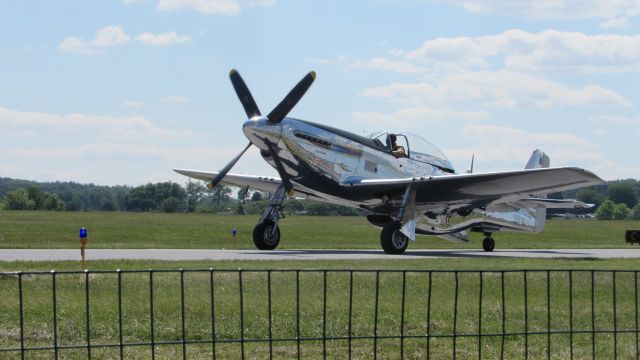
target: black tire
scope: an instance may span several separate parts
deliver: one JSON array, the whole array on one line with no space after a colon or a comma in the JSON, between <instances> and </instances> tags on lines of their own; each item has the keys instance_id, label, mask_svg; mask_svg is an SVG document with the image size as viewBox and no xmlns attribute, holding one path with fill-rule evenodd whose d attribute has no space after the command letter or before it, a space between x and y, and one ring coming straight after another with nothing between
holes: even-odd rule
<instances>
[{"instance_id":1,"label":"black tire","mask_svg":"<svg viewBox=\"0 0 640 360\"><path fill-rule=\"evenodd\" d=\"M390 254L402 254L408 248L409 238L400 232L400 227L401 227L399 223L389 223L384 226L381 232L380 239L381 246L385 253Z\"/></svg>"},{"instance_id":2,"label":"black tire","mask_svg":"<svg viewBox=\"0 0 640 360\"><path fill-rule=\"evenodd\" d=\"M495 246L495 242L493 238L489 237L488 237L483 240L483 244L482 245L485 252L491 252L494 250Z\"/></svg>"},{"instance_id":3,"label":"black tire","mask_svg":"<svg viewBox=\"0 0 640 360\"><path fill-rule=\"evenodd\" d=\"M254 229L253 234L253 240L256 247L261 250L273 250L278 246L280 238L280 232L279 227L276 226L275 239L272 232L274 226L274 222L270 220L265 221L257 224Z\"/></svg>"}]
</instances>

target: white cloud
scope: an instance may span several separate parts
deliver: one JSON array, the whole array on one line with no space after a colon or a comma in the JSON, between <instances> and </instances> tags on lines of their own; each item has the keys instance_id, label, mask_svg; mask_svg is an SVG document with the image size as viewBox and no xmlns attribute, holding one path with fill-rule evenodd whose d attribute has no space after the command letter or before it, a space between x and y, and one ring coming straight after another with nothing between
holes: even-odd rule
<instances>
[{"instance_id":1,"label":"white cloud","mask_svg":"<svg viewBox=\"0 0 640 360\"><path fill-rule=\"evenodd\" d=\"M124 29L120 26L109 26L102 28L97 31L93 41L91 43L92 46L97 47L107 47L119 45L124 44L130 41L131 37L129 35L125 34Z\"/></svg>"},{"instance_id":2,"label":"white cloud","mask_svg":"<svg viewBox=\"0 0 640 360\"><path fill-rule=\"evenodd\" d=\"M86 55L91 54L94 52L90 45L90 44L79 38L73 37L68 37L62 40L58 46L60 50L71 52L73 53Z\"/></svg>"},{"instance_id":3,"label":"white cloud","mask_svg":"<svg viewBox=\"0 0 640 360\"><path fill-rule=\"evenodd\" d=\"M640 68L640 36L612 35L589 35L577 32L564 32L550 29L536 34L514 29L494 35L473 37L439 38L425 41L420 48L406 52L395 52L406 60L446 69L498 68L503 67L510 70L525 71L540 70L596 73L617 72L638 72Z\"/></svg>"},{"instance_id":4,"label":"white cloud","mask_svg":"<svg viewBox=\"0 0 640 360\"><path fill-rule=\"evenodd\" d=\"M571 20L576 19L599 18L611 18L623 16L637 16L640 12L640 1L634 0L538 0L534 1L526 0L505 0L501 1L487 0L439 0L463 7L466 11L474 13L486 14L493 13L526 17L531 18Z\"/></svg>"},{"instance_id":5,"label":"white cloud","mask_svg":"<svg viewBox=\"0 0 640 360\"><path fill-rule=\"evenodd\" d=\"M448 120L460 120L467 121L484 120L490 118L487 113L480 111L467 111L431 108L424 106L415 106L417 107L404 108L392 113L386 114L375 112L357 112L353 114L354 119L358 122L381 128L395 127L400 128L407 128L420 126L426 123L438 122Z\"/></svg>"},{"instance_id":6,"label":"white cloud","mask_svg":"<svg viewBox=\"0 0 640 360\"><path fill-rule=\"evenodd\" d=\"M59 49L65 51L83 55L89 55L99 53L101 49L125 44L131 41L131 36L125 33L123 27L118 25L114 26L107 26L97 30L93 39L89 41L76 37L68 37L62 40L58 46ZM144 45L157 46L165 46L184 43L192 39L187 35L179 35L174 32L169 32L161 34L156 34L145 32L135 37L136 41Z\"/></svg>"},{"instance_id":7,"label":"white cloud","mask_svg":"<svg viewBox=\"0 0 640 360\"><path fill-rule=\"evenodd\" d=\"M157 5L157 9L164 11L171 11L188 9L203 13L233 15L240 13L244 5L251 7L256 6L270 6L275 4L275 0L158 0Z\"/></svg>"},{"instance_id":8,"label":"white cloud","mask_svg":"<svg viewBox=\"0 0 640 360\"><path fill-rule=\"evenodd\" d=\"M603 29L618 28L622 28L631 26L631 23L628 18L611 18L599 24L599 27Z\"/></svg>"},{"instance_id":9,"label":"white cloud","mask_svg":"<svg viewBox=\"0 0 640 360\"><path fill-rule=\"evenodd\" d=\"M406 61L396 61L387 59L385 58L377 57L368 60L354 59L348 61L347 65L352 68L381 70L392 71L400 73L423 73L427 71L427 69Z\"/></svg>"},{"instance_id":10,"label":"white cloud","mask_svg":"<svg viewBox=\"0 0 640 360\"><path fill-rule=\"evenodd\" d=\"M407 83L398 83L366 89L360 94L365 96L385 98L393 102L404 104L439 103L478 103L484 106L491 106L501 108L518 108L528 106L543 108L554 106L583 106L590 105L631 106L630 102L621 95L612 90L595 85L590 85L577 89L573 89L552 81L531 75L506 71L497 71L493 72L467 72L451 74L433 82Z\"/></svg>"},{"instance_id":11,"label":"white cloud","mask_svg":"<svg viewBox=\"0 0 640 360\"><path fill-rule=\"evenodd\" d=\"M582 167L594 172L604 179L617 179L633 177L640 172L640 167L636 163L630 164L624 164L604 155L600 146L589 141L572 134L560 133L539 133L517 128L480 124L469 124L463 128L462 134L467 140L468 147L462 148L445 149L445 153L454 163L468 165L472 154L475 154L475 164L476 172L482 172L506 170L523 168L534 149L541 149L551 158L551 167L568 166L575 166Z\"/></svg>"},{"instance_id":12,"label":"white cloud","mask_svg":"<svg viewBox=\"0 0 640 360\"><path fill-rule=\"evenodd\" d=\"M617 116L609 115L601 115L599 116L591 116L587 119L590 123L602 125L640 125L640 117Z\"/></svg>"},{"instance_id":13,"label":"white cloud","mask_svg":"<svg viewBox=\"0 0 640 360\"><path fill-rule=\"evenodd\" d=\"M89 115L78 113L71 113L62 115L38 112L26 112L0 107L0 128L4 131L28 131L29 134L42 133L87 134L108 134L125 137L137 137L150 135L168 137L177 137L188 135L190 132L180 131L172 131L154 126L149 120L142 116L121 116Z\"/></svg>"},{"instance_id":14,"label":"white cloud","mask_svg":"<svg viewBox=\"0 0 640 360\"><path fill-rule=\"evenodd\" d=\"M509 147L515 146L522 144L529 146L537 146L541 147L550 146L561 146L591 148L595 148L595 145L584 139L572 134L556 133L535 133L522 129L503 126L480 124L469 124L464 127L462 132L465 137L472 139L480 139L478 142L496 144L498 142Z\"/></svg>"},{"instance_id":15,"label":"white cloud","mask_svg":"<svg viewBox=\"0 0 640 360\"><path fill-rule=\"evenodd\" d=\"M310 63L319 65L332 64L340 64L350 68L359 69L378 70L391 71L401 73L425 73L429 70L425 68L409 61L401 60L392 60L381 57L376 57L366 60L355 58L345 55L339 55L336 60L320 58L308 58L304 60Z\"/></svg>"},{"instance_id":16,"label":"white cloud","mask_svg":"<svg viewBox=\"0 0 640 360\"><path fill-rule=\"evenodd\" d=\"M90 115L77 113L61 114L21 111L0 107L0 133L4 135L0 146L0 168L5 169L4 176L47 181L64 180L91 182L103 184L127 183L131 184L172 179L182 182L187 179L176 175L171 171L171 167L196 167L195 162L203 159L202 154L221 153L220 163L234 156L240 150L226 151L205 141L209 135L184 129L169 129L158 126L143 116ZM211 166L223 167L215 159Z\"/></svg>"},{"instance_id":17,"label":"white cloud","mask_svg":"<svg viewBox=\"0 0 640 360\"><path fill-rule=\"evenodd\" d=\"M162 102L178 104L183 104L188 102L191 100L187 97L183 96L165 96L158 99Z\"/></svg>"},{"instance_id":18,"label":"white cloud","mask_svg":"<svg viewBox=\"0 0 640 360\"><path fill-rule=\"evenodd\" d=\"M142 106L142 103L138 101L132 100L126 100L121 104L125 107L132 108L137 108Z\"/></svg>"},{"instance_id":19,"label":"white cloud","mask_svg":"<svg viewBox=\"0 0 640 360\"><path fill-rule=\"evenodd\" d=\"M606 160L599 150L597 145L572 134L550 132L546 133L538 133L511 127L480 124L467 124L462 131L462 136L467 139L464 143L470 145L465 148L447 149L443 152L455 163L466 164L470 161L471 155L475 153L476 169L480 172L505 170L523 168L534 149L541 149L551 157L551 166L595 166L595 164Z\"/></svg>"},{"instance_id":20,"label":"white cloud","mask_svg":"<svg viewBox=\"0 0 640 360\"><path fill-rule=\"evenodd\" d=\"M126 35L123 28L120 26L107 26L97 30L94 37L90 42L76 37L67 37L59 44L58 48L65 51L86 55L96 53L101 48L109 47L124 44L130 41L130 36Z\"/></svg>"},{"instance_id":21,"label":"white cloud","mask_svg":"<svg viewBox=\"0 0 640 360\"><path fill-rule=\"evenodd\" d=\"M166 46L176 44L181 44L189 41L192 39L188 36L184 35L179 35L175 32L171 32L160 34L155 34L146 32L136 36L135 40L145 45L154 46Z\"/></svg>"}]
</instances>

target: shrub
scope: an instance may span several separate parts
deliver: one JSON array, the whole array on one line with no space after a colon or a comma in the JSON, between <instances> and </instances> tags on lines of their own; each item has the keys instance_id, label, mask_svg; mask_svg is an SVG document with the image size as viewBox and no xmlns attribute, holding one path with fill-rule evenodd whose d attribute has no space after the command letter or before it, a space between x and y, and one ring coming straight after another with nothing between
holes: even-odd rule
<instances>
[{"instance_id":1,"label":"shrub","mask_svg":"<svg viewBox=\"0 0 640 360\"><path fill-rule=\"evenodd\" d=\"M612 220L614 211L615 205L612 201L608 200L606 200L598 207L595 213L596 218L600 220Z\"/></svg>"},{"instance_id":2,"label":"shrub","mask_svg":"<svg viewBox=\"0 0 640 360\"><path fill-rule=\"evenodd\" d=\"M631 211L630 215L629 213L629 218L635 220L640 220L640 202L638 202Z\"/></svg>"},{"instance_id":3,"label":"shrub","mask_svg":"<svg viewBox=\"0 0 640 360\"><path fill-rule=\"evenodd\" d=\"M630 213L630 209L629 208L626 204L622 203L614 205L613 215L613 219L616 220L624 220L628 218Z\"/></svg>"}]
</instances>

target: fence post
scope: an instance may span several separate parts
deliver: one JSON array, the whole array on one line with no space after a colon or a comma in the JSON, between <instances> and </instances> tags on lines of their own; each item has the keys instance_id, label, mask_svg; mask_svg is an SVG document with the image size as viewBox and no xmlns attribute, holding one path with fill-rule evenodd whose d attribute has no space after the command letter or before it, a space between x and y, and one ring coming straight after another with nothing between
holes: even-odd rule
<instances>
[{"instance_id":1,"label":"fence post","mask_svg":"<svg viewBox=\"0 0 640 360\"><path fill-rule=\"evenodd\" d=\"M459 271L458 273L457 269L454 273L455 282L454 301L453 334L452 358L455 360L457 351L457 326L458 304L459 278L458 280Z\"/></svg>"},{"instance_id":2,"label":"fence post","mask_svg":"<svg viewBox=\"0 0 640 360\"><path fill-rule=\"evenodd\" d=\"M296 336L297 356L298 360L300 360L301 356L300 339L300 284L300 270L296 270Z\"/></svg>"},{"instance_id":3,"label":"fence post","mask_svg":"<svg viewBox=\"0 0 640 360\"><path fill-rule=\"evenodd\" d=\"M431 328L431 323L430 319L431 315L431 297L433 284L432 281L432 272L431 270L427 273L429 274L428 279L429 277L428 299L427 310L427 334L426 355L426 359L429 360L430 358L430 350Z\"/></svg>"},{"instance_id":4,"label":"fence post","mask_svg":"<svg viewBox=\"0 0 640 360\"><path fill-rule=\"evenodd\" d=\"M85 299L86 321L86 331L87 353L88 359L91 359L91 352L90 329L90 301L89 278L89 271L85 270Z\"/></svg>"},{"instance_id":5,"label":"fence post","mask_svg":"<svg viewBox=\"0 0 640 360\"><path fill-rule=\"evenodd\" d=\"M483 273L481 270L479 273L479 293L478 316L478 359L482 359L482 309L483 303L482 305L483 291Z\"/></svg>"},{"instance_id":6,"label":"fence post","mask_svg":"<svg viewBox=\"0 0 640 360\"><path fill-rule=\"evenodd\" d=\"M182 351L183 359L186 359L186 337L185 314L185 308L184 285L184 269L180 268L180 295L181 313L181 317L182 335L181 333Z\"/></svg>"},{"instance_id":7,"label":"fence post","mask_svg":"<svg viewBox=\"0 0 640 360\"><path fill-rule=\"evenodd\" d=\"M211 319L212 353L212 358L215 360L216 358L216 342L215 319L215 302L214 279L214 273L213 268L209 268L210 278L210 305Z\"/></svg>"},{"instance_id":8,"label":"fence post","mask_svg":"<svg viewBox=\"0 0 640 360\"><path fill-rule=\"evenodd\" d=\"M51 270L52 280L52 289L53 323L53 331L54 337L53 341L54 349L54 355L56 360L59 358L58 347L57 319L57 313L56 290L56 274L55 270Z\"/></svg>"},{"instance_id":9,"label":"fence post","mask_svg":"<svg viewBox=\"0 0 640 360\"><path fill-rule=\"evenodd\" d=\"M238 270L239 284L239 289L240 323L241 330L240 334L241 338L240 337L241 351L241 359L245 359L244 336L244 317L243 294L243 276L242 278L243 270L241 269Z\"/></svg>"},{"instance_id":10,"label":"fence post","mask_svg":"<svg viewBox=\"0 0 640 360\"><path fill-rule=\"evenodd\" d=\"M122 309L122 273L120 269L117 269L116 272L117 272L118 292L118 307L119 329L119 339L120 359L124 358L123 330Z\"/></svg>"},{"instance_id":11,"label":"fence post","mask_svg":"<svg viewBox=\"0 0 640 360\"><path fill-rule=\"evenodd\" d=\"M151 349L152 359L155 359L155 325L154 302L154 284L153 275L154 271L149 269L149 288L150 310L150 329L151 345Z\"/></svg>"},{"instance_id":12,"label":"fence post","mask_svg":"<svg viewBox=\"0 0 640 360\"><path fill-rule=\"evenodd\" d=\"M18 280L19 302L19 310L20 332L20 347L21 359L24 360L25 358L24 335L24 315L23 292L23 286L22 279L23 275L22 272L18 272Z\"/></svg>"},{"instance_id":13,"label":"fence post","mask_svg":"<svg viewBox=\"0 0 640 360\"><path fill-rule=\"evenodd\" d=\"M401 319L400 326L401 324L400 333L400 358L404 360L404 327L405 307L405 303L406 281L406 271L402 271L402 289L401 312Z\"/></svg>"},{"instance_id":14,"label":"fence post","mask_svg":"<svg viewBox=\"0 0 640 360\"><path fill-rule=\"evenodd\" d=\"M528 359L528 337L529 333L528 322L528 286L527 277L528 273L526 269L523 274L524 299L524 317L525 339L525 359Z\"/></svg>"},{"instance_id":15,"label":"fence post","mask_svg":"<svg viewBox=\"0 0 640 360\"><path fill-rule=\"evenodd\" d=\"M272 305L271 282L271 270L268 270L267 273L268 279L267 277L268 307L268 325L269 347L269 359L272 359L273 357L272 323Z\"/></svg>"}]
</instances>

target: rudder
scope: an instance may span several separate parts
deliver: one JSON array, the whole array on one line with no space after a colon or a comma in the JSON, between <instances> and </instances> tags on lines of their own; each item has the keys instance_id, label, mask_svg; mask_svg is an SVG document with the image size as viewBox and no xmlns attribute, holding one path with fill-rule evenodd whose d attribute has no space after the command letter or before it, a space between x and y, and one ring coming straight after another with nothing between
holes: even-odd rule
<instances>
[{"instance_id":1,"label":"rudder","mask_svg":"<svg viewBox=\"0 0 640 360\"><path fill-rule=\"evenodd\" d=\"M541 149L535 149L525 167L525 169L550 168L550 159ZM546 220L546 207L542 206L539 206L535 208L536 219L535 232L541 232L544 228ZM539 198L546 198L546 195L540 195Z\"/></svg>"}]
</instances>

